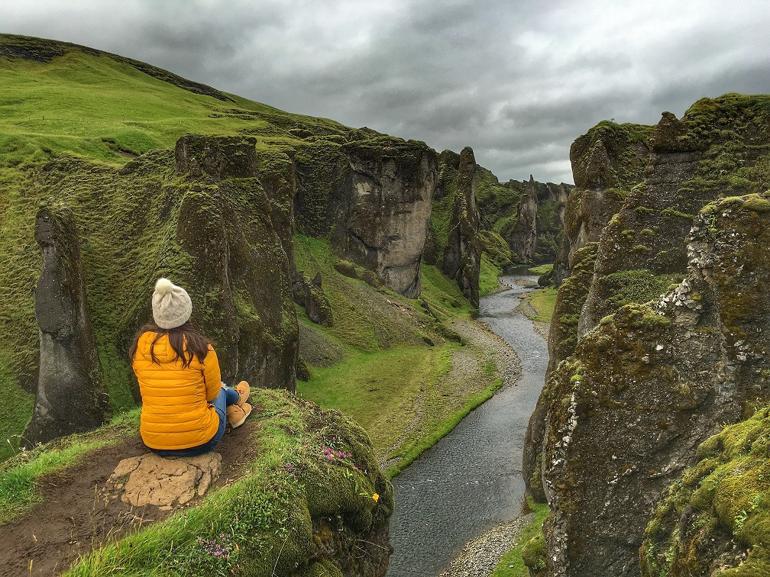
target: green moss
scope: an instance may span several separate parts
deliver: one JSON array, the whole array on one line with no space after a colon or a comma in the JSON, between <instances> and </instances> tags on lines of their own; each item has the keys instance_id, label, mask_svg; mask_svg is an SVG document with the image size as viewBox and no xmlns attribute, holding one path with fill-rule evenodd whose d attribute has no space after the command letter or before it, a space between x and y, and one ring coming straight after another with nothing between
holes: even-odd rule
<instances>
[{"instance_id":1,"label":"green moss","mask_svg":"<svg viewBox=\"0 0 770 577\"><path fill-rule=\"evenodd\" d=\"M670 486L665 497L657 508L645 531L645 539L641 552L642 572L645 577L682 577L686 576L741 577L765 575L770 569L770 462L767 457L770 446L770 409L764 408L748 420L727 427L720 433L706 440L698 449L699 462L683 473L681 479Z\"/></svg>"},{"instance_id":2,"label":"green moss","mask_svg":"<svg viewBox=\"0 0 770 577\"><path fill-rule=\"evenodd\" d=\"M481 296L485 296L494 292L500 288L499 278L502 271L486 253L482 253L479 278L479 291Z\"/></svg>"},{"instance_id":3,"label":"green moss","mask_svg":"<svg viewBox=\"0 0 770 577\"><path fill-rule=\"evenodd\" d=\"M261 423L254 433L259 450L253 462L243 465L243 475L232 483L212 491L196 506L180 511L163 521L145 527L84 557L66 573L69 577L149 575L197 576L202 574L229 575L235 572L257 576L284 575L317 575L321 568L329 570L344 562L355 573L359 560L343 552L355 542L362 548L363 558L380 554L374 545L360 541L372 531L382 530L392 507L391 486L380 476L365 432L338 413L322 413L311 404L293 400L284 392L260 389L254 393L261 410ZM323 455L325 445L351 453L349 458L328 461ZM217 559L206 552L206 544L213 542L222 545L229 553ZM322 543L326 533L340 549L333 562ZM378 502L372 498L374 492L381 496ZM323 523L331 523L325 532Z\"/></svg>"},{"instance_id":4,"label":"green moss","mask_svg":"<svg viewBox=\"0 0 770 577\"><path fill-rule=\"evenodd\" d=\"M646 269L637 269L617 272L604 276L601 281L605 294L611 295L608 300L615 309L630 303L643 303L656 298L664 293L672 282L677 282L681 280L681 275L657 275Z\"/></svg>"},{"instance_id":5,"label":"green moss","mask_svg":"<svg viewBox=\"0 0 770 577\"><path fill-rule=\"evenodd\" d=\"M530 500L527 507L534 513L531 521L521 530L512 548L501 558L493 572L491 577L529 577L534 574L532 570L539 571L545 568L545 552L542 528L543 523L549 512L548 505L534 502Z\"/></svg>"}]
</instances>

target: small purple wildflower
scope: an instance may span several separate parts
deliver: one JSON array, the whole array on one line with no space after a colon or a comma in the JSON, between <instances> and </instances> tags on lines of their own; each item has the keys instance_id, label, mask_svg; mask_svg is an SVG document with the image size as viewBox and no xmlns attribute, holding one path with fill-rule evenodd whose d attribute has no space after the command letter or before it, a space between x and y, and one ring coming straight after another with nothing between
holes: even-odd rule
<instances>
[{"instance_id":1,"label":"small purple wildflower","mask_svg":"<svg viewBox=\"0 0 770 577\"><path fill-rule=\"evenodd\" d=\"M322 448L322 455L327 461L331 461L348 459L352 456L351 452L333 449L332 447L326 446Z\"/></svg>"},{"instance_id":2,"label":"small purple wildflower","mask_svg":"<svg viewBox=\"0 0 770 577\"><path fill-rule=\"evenodd\" d=\"M220 559L226 559L229 557L230 553L227 540L227 536L223 534L219 534L219 539L213 538L209 539L198 537L197 541L202 550L213 557Z\"/></svg>"}]
</instances>

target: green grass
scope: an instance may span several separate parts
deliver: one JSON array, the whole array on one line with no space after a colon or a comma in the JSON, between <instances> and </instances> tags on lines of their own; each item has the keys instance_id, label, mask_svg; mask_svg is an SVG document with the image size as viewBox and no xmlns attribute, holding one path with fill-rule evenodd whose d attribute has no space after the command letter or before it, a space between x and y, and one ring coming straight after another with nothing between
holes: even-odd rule
<instances>
[{"instance_id":1,"label":"green grass","mask_svg":"<svg viewBox=\"0 0 770 577\"><path fill-rule=\"evenodd\" d=\"M20 453L15 457L6 461L0 465L0 524L4 524L23 514L42 499L36 488L36 481L46 475L57 472L81 462L92 451L119 442L128 433L136 430L138 423L138 410L115 418L108 428L99 431L66 437L61 442L57 442Z\"/></svg>"},{"instance_id":2,"label":"green grass","mask_svg":"<svg viewBox=\"0 0 770 577\"><path fill-rule=\"evenodd\" d=\"M331 366L310 366L310 381L298 383L298 394L327 408L335 408L351 416L368 431L380 460L389 464L388 473L394 475L452 429L468 412L487 399L501 383L494 366L486 360L485 352L458 345L450 327L456 321L470 322L472 309L456 284L441 273L435 266L422 265L422 293L419 299L408 299L385 288L375 289L362 281L342 276L333 267L337 260L327 240L301 236L295 236L296 267L310 277L321 272L324 292L331 305L334 321L332 328L307 324L315 335L313 340L325 339L329 345L343 350L343 360ZM461 352L473 355L478 374L467 382L453 382L449 377L453 356ZM301 310L301 322L309 323Z\"/></svg>"},{"instance_id":3,"label":"green grass","mask_svg":"<svg viewBox=\"0 0 770 577\"><path fill-rule=\"evenodd\" d=\"M558 289L554 287L546 287L548 288L539 289L527 294L524 298L531 306L534 311L534 315L532 319L539 322L550 323L553 316Z\"/></svg>"},{"instance_id":4,"label":"green grass","mask_svg":"<svg viewBox=\"0 0 770 577\"><path fill-rule=\"evenodd\" d=\"M546 263L548 264L543 264L536 266L530 267L527 271L531 274L540 276L547 273L551 272L553 268L553 263Z\"/></svg>"},{"instance_id":5,"label":"green grass","mask_svg":"<svg viewBox=\"0 0 770 577\"><path fill-rule=\"evenodd\" d=\"M480 296L485 296L497 291L500 287L499 280L502 270L497 266L493 262L486 253L482 253L479 281Z\"/></svg>"},{"instance_id":6,"label":"green grass","mask_svg":"<svg viewBox=\"0 0 770 577\"><path fill-rule=\"evenodd\" d=\"M549 508L546 504L536 503L530 499L528 503L530 509L534 514L532 519L528 525L523 528L514 545L501 559L494 571L491 577L529 577L529 572L522 557L522 553L526 545L540 534L542 534L542 525L549 512Z\"/></svg>"},{"instance_id":7,"label":"green grass","mask_svg":"<svg viewBox=\"0 0 770 577\"><path fill-rule=\"evenodd\" d=\"M385 523L386 512L392 505L390 490L378 474L364 433L343 416L330 414L322 415L311 406L298 403L283 391L261 389L254 392L260 408L260 426L254 429L254 441L260 449L252 462L243 465L243 476L234 482L211 491L201 503L92 552L78 562L66 573L69 577L138 576L166 576L191 577L204 574L224 577L235 573L268 577L272 575L300 575L300 567L328 561L322 548L313 546L313 521L343 513L336 538L351 538L350 528L365 532L368 526ZM324 446L351 452L351 457L330 462L321 455ZM229 554L216 558L206 551L206 542L221 544ZM375 491L383 497L378 503L371 498ZM303 483L298 482L293 471L301 471Z\"/></svg>"}]
</instances>

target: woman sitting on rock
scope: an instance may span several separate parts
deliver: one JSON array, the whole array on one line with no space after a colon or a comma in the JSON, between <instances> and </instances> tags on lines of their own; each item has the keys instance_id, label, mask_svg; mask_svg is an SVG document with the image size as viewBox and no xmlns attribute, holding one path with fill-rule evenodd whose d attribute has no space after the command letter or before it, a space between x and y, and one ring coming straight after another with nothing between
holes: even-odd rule
<instances>
[{"instance_id":1,"label":"woman sitting on rock","mask_svg":"<svg viewBox=\"0 0 770 577\"><path fill-rule=\"evenodd\" d=\"M140 433L145 445L162 456L192 456L211 451L223 437L228 421L232 428L240 427L253 409L248 402L249 386L244 380L233 389L222 384L218 358L210 341L192 326L189 321L192 311L192 302L187 292L167 279L161 277L156 283L152 301L154 322L141 328L129 352L133 369L138 379L142 401Z\"/></svg>"}]
</instances>

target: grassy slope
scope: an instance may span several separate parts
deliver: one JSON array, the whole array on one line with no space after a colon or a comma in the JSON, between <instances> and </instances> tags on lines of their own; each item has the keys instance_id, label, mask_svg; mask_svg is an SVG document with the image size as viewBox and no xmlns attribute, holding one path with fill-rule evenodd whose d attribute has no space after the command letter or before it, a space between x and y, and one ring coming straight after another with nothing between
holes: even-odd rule
<instances>
[{"instance_id":1,"label":"grassy slope","mask_svg":"<svg viewBox=\"0 0 770 577\"><path fill-rule=\"evenodd\" d=\"M453 322L470 322L471 309L457 287L432 266L424 266L422 275L423 291L421 299L434 314L429 316L419 301L402 297L387 289L375 289L360 280L344 277L334 270L335 259L326 241L302 236L295 238L295 256L298 268L311 277L320 272L323 279L323 288L333 310L334 324L331 328L309 325L318 338L343 351L343 359L332 366L311 366L311 380L298 383L298 394L328 408L336 408L354 417L370 434L380 461L389 464L389 473L395 474L446 433L471 409L487 398L500 382L485 352L468 345L462 348L453 338L448 325ZM451 378L453 356L463 349L474 358L475 378L460 383Z\"/></svg>"},{"instance_id":2,"label":"grassy slope","mask_svg":"<svg viewBox=\"0 0 770 577\"><path fill-rule=\"evenodd\" d=\"M8 440L21 431L31 413L33 396L25 391L13 375L26 374L36 364L37 330L34 315L32 293L40 268L39 252L33 237L35 207L40 200L34 187L26 187L28 170L59 155L72 155L112 166L122 166L131 155L140 154L156 148L170 148L183 133L233 134L244 131L257 138L259 148L279 148L300 143L286 128L296 126L322 132L345 132L346 127L329 120L293 115L234 95L231 102L224 102L213 97L194 93L144 73L124 61L72 49L62 56L45 63L29 60L0 58L0 226L0 252L3 256L3 265L0 269L0 342L14 344L0 348L0 396L6 400L6 409L0 423L0 459L11 451ZM0 49L5 43L18 41L16 37L0 36Z\"/></svg>"}]
</instances>

